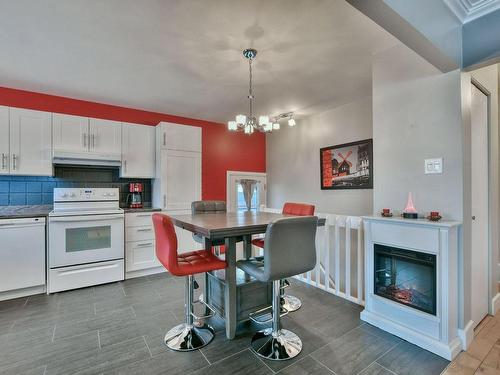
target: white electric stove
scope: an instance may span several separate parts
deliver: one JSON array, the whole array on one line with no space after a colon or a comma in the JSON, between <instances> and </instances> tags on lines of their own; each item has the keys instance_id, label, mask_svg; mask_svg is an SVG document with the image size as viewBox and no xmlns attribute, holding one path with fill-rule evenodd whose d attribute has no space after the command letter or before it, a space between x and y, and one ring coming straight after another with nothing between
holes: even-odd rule
<instances>
[{"instance_id":1,"label":"white electric stove","mask_svg":"<svg viewBox=\"0 0 500 375\"><path fill-rule=\"evenodd\" d=\"M124 212L119 206L119 188L54 188L54 210L49 214L48 237L48 293L84 287L116 281L124 279Z\"/></svg>"}]
</instances>

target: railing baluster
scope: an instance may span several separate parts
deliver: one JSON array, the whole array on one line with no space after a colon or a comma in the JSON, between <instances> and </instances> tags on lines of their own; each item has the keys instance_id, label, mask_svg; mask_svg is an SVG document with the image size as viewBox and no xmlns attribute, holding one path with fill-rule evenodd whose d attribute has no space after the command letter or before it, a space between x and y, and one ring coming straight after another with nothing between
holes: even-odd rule
<instances>
[{"instance_id":1,"label":"railing baluster","mask_svg":"<svg viewBox=\"0 0 500 375\"><path fill-rule=\"evenodd\" d=\"M335 229L334 227L335 239L334 256L335 262L335 292L338 296L340 292L340 217L336 215L335 220Z\"/></svg>"},{"instance_id":2,"label":"railing baluster","mask_svg":"<svg viewBox=\"0 0 500 375\"><path fill-rule=\"evenodd\" d=\"M351 218L347 216L345 226L345 248L346 246L345 253L345 296L349 299L351 295Z\"/></svg>"},{"instance_id":3,"label":"railing baluster","mask_svg":"<svg viewBox=\"0 0 500 375\"><path fill-rule=\"evenodd\" d=\"M330 241L331 219L331 215L327 215L326 217L325 226L325 253L324 274L325 291L330 291L330 250L331 252L330 245Z\"/></svg>"}]
</instances>

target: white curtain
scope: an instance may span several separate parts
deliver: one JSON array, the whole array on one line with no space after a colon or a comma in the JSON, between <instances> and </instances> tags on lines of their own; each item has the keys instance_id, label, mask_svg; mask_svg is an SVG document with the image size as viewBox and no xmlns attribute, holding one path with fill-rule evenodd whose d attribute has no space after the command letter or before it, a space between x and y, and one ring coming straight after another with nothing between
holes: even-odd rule
<instances>
[{"instance_id":1,"label":"white curtain","mask_svg":"<svg viewBox=\"0 0 500 375\"><path fill-rule=\"evenodd\" d=\"M247 208L248 211L252 210L251 209L251 204L255 188L256 184L257 185L258 181L250 179L243 179L239 181L242 186L243 192L243 194Z\"/></svg>"}]
</instances>

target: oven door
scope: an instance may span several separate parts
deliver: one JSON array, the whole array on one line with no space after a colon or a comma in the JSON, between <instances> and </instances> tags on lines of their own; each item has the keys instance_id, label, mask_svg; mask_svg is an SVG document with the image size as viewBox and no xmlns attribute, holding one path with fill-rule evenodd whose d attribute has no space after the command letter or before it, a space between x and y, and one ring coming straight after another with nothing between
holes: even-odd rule
<instances>
[{"instance_id":1,"label":"oven door","mask_svg":"<svg viewBox=\"0 0 500 375\"><path fill-rule=\"evenodd\" d=\"M59 267L120 259L124 258L124 214L101 214L99 215L67 216L49 218L49 267L54 268Z\"/></svg>"}]
</instances>

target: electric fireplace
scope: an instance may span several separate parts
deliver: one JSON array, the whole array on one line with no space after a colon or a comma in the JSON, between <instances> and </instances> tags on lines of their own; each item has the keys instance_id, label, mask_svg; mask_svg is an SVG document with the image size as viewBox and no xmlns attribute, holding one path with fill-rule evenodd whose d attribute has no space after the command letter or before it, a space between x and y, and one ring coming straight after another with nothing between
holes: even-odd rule
<instances>
[{"instance_id":1,"label":"electric fireplace","mask_svg":"<svg viewBox=\"0 0 500 375\"><path fill-rule=\"evenodd\" d=\"M376 244L374 244L374 293L377 295L436 316L436 255Z\"/></svg>"}]
</instances>

